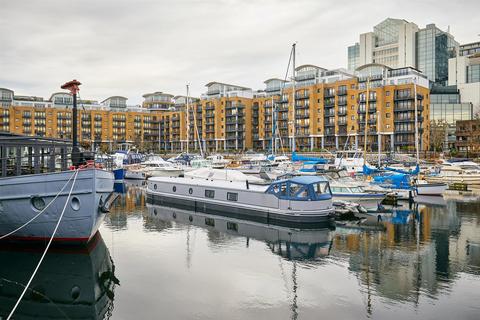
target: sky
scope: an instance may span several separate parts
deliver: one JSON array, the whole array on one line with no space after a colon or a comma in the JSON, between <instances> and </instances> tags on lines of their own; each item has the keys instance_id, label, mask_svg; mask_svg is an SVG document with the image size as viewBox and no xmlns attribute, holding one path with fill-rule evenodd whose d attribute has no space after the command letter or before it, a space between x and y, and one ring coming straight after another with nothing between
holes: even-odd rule
<instances>
[{"instance_id":1,"label":"sky","mask_svg":"<svg viewBox=\"0 0 480 320\"><path fill-rule=\"evenodd\" d=\"M347 67L347 47L358 41L360 33L372 31L374 26L388 17L404 19L415 23L421 28L432 22L445 31L448 27L459 43L480 41L480 0L399 1L377 0L352 1L338 0L134 0L0 0L0 86L14 90L16 95L34 95L48 99L52 93L60 91L60 85L74 78L82 82L80 98L101 101L113 95L127 96L129 105L141 104L143 94L158 91L179 95L186 95L186 84L190 85L191 95L197 96L206 91L205 84L212 81L225 82L258 89L264 89L263 80L274 77L284 78L292 43L297 42L297 65L312 64L331 69Z\"/></svg>"}]
</instances>

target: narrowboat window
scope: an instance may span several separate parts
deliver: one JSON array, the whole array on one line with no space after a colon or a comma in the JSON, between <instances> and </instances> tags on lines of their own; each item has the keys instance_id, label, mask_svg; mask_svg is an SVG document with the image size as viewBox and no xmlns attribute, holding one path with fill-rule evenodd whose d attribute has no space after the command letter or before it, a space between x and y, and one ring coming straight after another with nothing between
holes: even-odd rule
<instances>
[{"instance_id":1,"label":"narrowboat window","mask_svg":"<svg viewBox=\"0 0 480 320\"><path fill-rule=\"evenodd\" d=\"M227 200L232 201L238 201L238 194L236 193L227 192Z\"/></svg>"},{"instance_id":2,"label":"narrowboat window","mask_svg":"<svg viewBox=\"0 0 480 320\"><path fill-rule=\"evenodd\" d=\"M214 227L215 225L215 220L212 218L205 218L205 225Z\"/></svg>"},{"instance_id":3,"label":"narrowboat window","mask_svg":"<svg viewBox=\"0 0 480 320\"><path fill-rule=\"evenodd\" d=\"M191 188L189 188L189 194L192 194L193 193L193 189Z\"/></svg>"},{"instance_id":4,"label":"narrowboat window","mask_svg":"<svg viewBox=\"0 0 480 320\"><path fill-rule=\"evenodd\" d=\"M237 232L238 232L238 225L235 223L231 222L227 222L227 230L231 230Z\"/></svg>"},{"instance_id":5,"label":"narrowboat window","mask_svg":"<svg viewBox=\"0 0 480 320\"><path fill-rule=\"evenodd\" d=\"M351 187L350 190L354 193L359 193L364 192L363 189L364 188L358 187Z\"/></svg>"},{"instance_id":6,"label":"narrowboat window","mask_svg":"<svg viewBox=\"0 0 480 320\"><path fill-rule=\"evenodd\" d=\"M172 192L176 192L176 186L173 186L172 190L174 191Z\"/></svg>"},{"instance_id":7,"label":"narrowboat window","mask_svg":"<svg viewBox=\"0 0 480 320\"><path fill-rule=\"evenodd\" d=\"M205 190L205 197L210 198L214 198L215 194L215 191L213 190Z\"/></svg>"}]
</instances>

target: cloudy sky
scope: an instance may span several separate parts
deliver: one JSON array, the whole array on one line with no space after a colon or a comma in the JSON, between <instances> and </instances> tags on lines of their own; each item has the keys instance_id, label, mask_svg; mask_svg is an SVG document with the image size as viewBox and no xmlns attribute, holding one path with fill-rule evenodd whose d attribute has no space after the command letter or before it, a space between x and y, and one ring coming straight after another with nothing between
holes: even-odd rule
<instances>
[{"instance_id":1,"label":"cloudy sky","mask_svg":"<svg viewBox=\"0 0 480 320\"><path fill-rule=\"evenodd\" d=\"M393 1L377 0L354 1L338 0L82 0L0 0L0 86L12 89L16 94L48 97L66 81L75 78L83 82L80 97L101 100L112 95L122 95L129 98L129 104L141 103L144 92L162 91L174 94L185 94L185 85L190 82L192 94L197 95L205 91L204 85L212 80L248 86L256 89L263 88L263 81L271 77L283 77L286 68L291 43L297 42L297 65L308 63L330 68L347 67L346 47L357 41L360 33L367 32L386 17L401 18L414 22L421 27L432 22L445 31L449 25L452 33L461 44L480 40L480 0L440 0Z\"/></svg>"}]
</instances>

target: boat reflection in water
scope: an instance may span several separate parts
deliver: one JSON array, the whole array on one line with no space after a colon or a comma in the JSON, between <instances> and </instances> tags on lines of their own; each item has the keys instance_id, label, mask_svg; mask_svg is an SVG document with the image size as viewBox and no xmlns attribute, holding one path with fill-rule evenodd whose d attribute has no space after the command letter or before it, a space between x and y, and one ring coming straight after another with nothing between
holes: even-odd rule
<instances>
[{"instance_id":1,"label":"boat reflection in water","mask_svg":"<svg viewBox=\"0 0 480 320\"><path fill-rule=\"evenodd\" d=\"M97 233L87 247L63 248L51 248L39 270L14 315L14 319L109 319L113 310L114 288L119 282L114 273L115 267L102 237ZM43 251L43 247L33 248L2 244L0 248L0 319L6 318L23 290Z\"/></svg>"},{"instance_id":2,"label":"boat reflection in water","mask_svg":"<svg viewBox=\"0 0 480 320\"><path fill-rule=\"evenodd\" d=\"M157 205L147 203L148 213L148 219L152 219L158 223L170 225L171 222L176 222L187 225L192 225L216 231L225 234L245 237L248 245L249 240L253 239L266 242L272 252L290 260L311 260L328 255L331 247L332 233L332 225L328 223L320 223L312 224L307 228L303 224L301 228L297 228L295 224L289 225L283 222L281 225L267 224L248 220L229 217L227 212L223 215L217 215L201 213L192 211Z\"/></svg>"}]
</instances>

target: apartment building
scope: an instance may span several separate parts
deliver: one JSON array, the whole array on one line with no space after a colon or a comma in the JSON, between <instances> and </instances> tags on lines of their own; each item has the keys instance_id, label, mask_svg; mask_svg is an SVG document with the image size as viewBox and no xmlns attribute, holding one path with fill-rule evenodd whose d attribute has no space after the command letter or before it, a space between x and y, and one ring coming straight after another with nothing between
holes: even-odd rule
<instances>
[{"instance_id":1,"label":"apartment building","mask_svg":"<svg viewBox=\"0 0 480 320\"><path fill-rule=\"evenodd\" d=\"M200 99L190 98L187 109L185 96L175 96L160 92L144 95L145 100L141 106L127 106L127 98L119 96L109 97L100 103L90 100L79 100L79 141L87 145L115 144L121 142L130 142L154 151L173 152L205 150L209 152L223 151L238 152L252 149L259 150L293 150L303 150L363 148L374 151L379 148L383 151L413 150L415 143L415 111L414 101L417 100L417 120L420 136L420 148L427 151L429 144L429 80L415 68L391 68L381 64L369 64L358 68L354 75L342 69L330 70L313 65L302 65L295 69L295 93L291 81L274 78L266 80L264 90L255 91L247 87L219 82L211 82L206 85L206 91ZM19 134L66 138L71 136L72 119L71 112L72 97L67 93L55 93L48 100L38 97L15 96L12 90L0 88L0 130Z\"/></svg>"}]
</instances>

